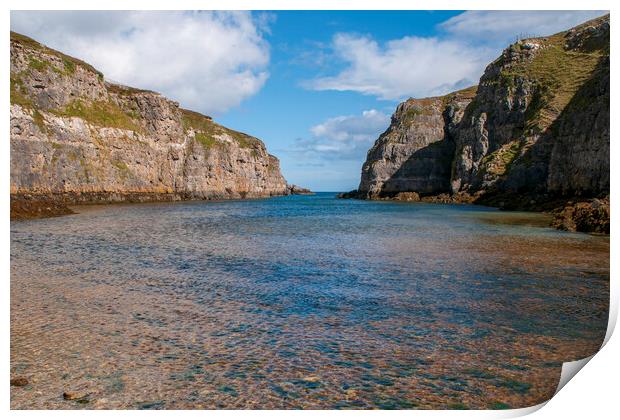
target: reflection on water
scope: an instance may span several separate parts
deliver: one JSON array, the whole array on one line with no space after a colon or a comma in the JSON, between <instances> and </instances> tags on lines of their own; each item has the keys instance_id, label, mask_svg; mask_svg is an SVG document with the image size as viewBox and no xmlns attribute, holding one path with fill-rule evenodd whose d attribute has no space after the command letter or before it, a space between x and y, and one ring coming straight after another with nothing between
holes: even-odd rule
<instances>
[{"instance_id":1,"label":"reflection on water","mask_svg":"<svg viewBox=\"0 0 620 420\"><path fill-rule=\"evenodd\" d=\"M606 329L609 291L609 238L558 232L532 223L514 225L504 222L489 223L508 214L481 207L335 200L332 193L246 201L80 207L76 216L11 223L11 377L28 377L28 386L11 388L11 408L501 408L530 406L551 397L558 382L561 362L589 356L600 346ZM65 402L63 392L77 393L85 397ZM515 215L532 221L538 216Z\"/></svg>"}]
</instances>

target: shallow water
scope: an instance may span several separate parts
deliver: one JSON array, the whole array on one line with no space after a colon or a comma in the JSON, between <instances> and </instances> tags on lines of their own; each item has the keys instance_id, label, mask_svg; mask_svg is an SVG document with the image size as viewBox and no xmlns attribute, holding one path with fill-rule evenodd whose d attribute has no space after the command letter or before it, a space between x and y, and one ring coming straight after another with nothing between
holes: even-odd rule
<instances>
[{"instance_id":1,"label":"shallow water","mask_svg":"<svg viewBox=\"0 0 620 420\"><path fill-rule=\"evenodd\" d=\"M600 346L606 330L609 293L609 238L561 232L546 228L543 215L501 212L478 206L336 200L333 193L246 201L202 202L78 207L79 215L11 223L11 377L28 377L29 385L11 388L11 408L515 408L536 404L550 398L558 384L561 362L589 356ZM86 396L76 401L62 400L65 390Z\"/></svg>"}]
</instances>

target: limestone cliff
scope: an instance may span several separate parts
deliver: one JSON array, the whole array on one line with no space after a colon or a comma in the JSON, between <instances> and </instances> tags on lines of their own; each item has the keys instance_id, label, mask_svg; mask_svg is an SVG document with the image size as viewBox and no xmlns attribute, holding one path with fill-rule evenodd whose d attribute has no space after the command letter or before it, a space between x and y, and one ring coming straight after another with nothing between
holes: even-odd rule
<instances>
[{"instance_id":1,"label":"limestone cliff","mask_svg":"<svg viewBox=\"0 0 620 420\"><path fill-rule=\"evenodd\" d=\"M399 192L412 191L420 193L436 193L449 191L450 186L449 182L455 145L454 140L454 131L460 121L467 106L475 96L476 88L472 87L443 97L419 99L410 99L400 104L393 115L390 127L382 134L368 153L367 159L363 166L359 191L369 198L376 198L393 195Z\"/></svg>"},{"instance_id":2,"label":"limestone cliff","mask_svg":"<svg viewBox=\"0 0 620 420\"><path fill-rule=\"evenodd\" d=\"M209 117L180 108L178 104L154 92L107 83L102 74L86 63L46 47L22 35L11 33L11 101L10 124L11 160L11 197L44 198L51 201L79 202L164 200L260 197L288 194L287 184L280 172L278 159L268 153L260 139L220 126Z\"/></svg>"},{"instance_id":3,"label":"limestone cliff","mask_svg":"<svg viewBox=\"0 0 620 420\"><path fill-rule=\"evenodd\" d=\"M421 197L451 194L453 201L472 201L509 208L547 210L571 200L588 200L607 197L609 193L609 100L610 96L609 61L609 14L550 37L524 39L508 47L501 56L487 67L477 87L436 98L411 99L399 105L386 132L381 135L369 152L363 167L359 190L352 195L363 198L395 197L400 193L417 193Z\"/></svg>"}]
</instances>

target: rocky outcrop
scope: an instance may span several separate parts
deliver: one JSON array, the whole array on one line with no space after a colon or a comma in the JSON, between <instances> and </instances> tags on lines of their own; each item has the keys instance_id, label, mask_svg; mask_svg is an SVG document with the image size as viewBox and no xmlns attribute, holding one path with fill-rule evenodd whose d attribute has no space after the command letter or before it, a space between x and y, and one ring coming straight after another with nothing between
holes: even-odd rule
<instances>
[{"instance_id":1,"label":"rocky outcrop","mask_svg":"<svg viewBox=\"0 0 620 420\"><path fill-rule=\"evenodd\" d=\"M468 109L458 130L451 185L452 191L484 191L489 194L505 192L574 195L607 193L609 189L609 16L586 23L569 31L547 37L520 41L507 48L499 58L489 65L481 79L475 100Z\"/></svg>"},{"instance_id":2,"label":"rocky outcrop","mask_svg":"<svg viewBox=\"0 0 620 420\"><path fill-rule=\"evenodd\" d=\"M293 195L312 195L315 193L310 190L306 188L301 187L294 184L292 184L287 186L287 188L288 194Z\"/></svg>"},{"instance_id":3,"label":"rocky outcrop","mask_svg":"<svg viewBox=\"0 0 620 420\"><path fill-rule=\"evenodd\" d=\"M578 202L569 202L562 208L556 209L553 213L553 217L552 226L562 230L573 231L578 231L598 233L609 234L610 230L610 206L609 197Z\"/></svg>"},{"instance_id":4,"label":"rocky outcrop","mask_svg":"<svg viewBox=\"0 0 620 420\"><path fill-rule=\"evenodd\" d=\"M362 177L358 191L360 196L368 198L390 197L404 191L412 191L423 194L449 191L452 159L454 152L454 131L460 121L467 106L475 96L476 88L474 87L441 97L418 99L410 99L400 104L393 115L390 127L382 134L369 151L362 169Z\"/></svg>"},{"instance_id":5,"label":"rocky outcrop","mask_svg":"<svg viewBox=\"0 0 620 420\"><path fill-rule=\"evenodd\" d=\"M281 174L278 159L268 153L263 143L257 138L221 126L207 116L180 108L179 104L153 92L107 83L102 74L86 63L46 47L27 37L11 32L11 106L10 121L11 163L11 189L12 201L23 199L72 203L92 202L264 197L289 194L287 183Z\"/></svg>"},{"instance_id":6,"label":"rocky outcrop","mask_svg":"<svg viewBox=\"0 0 620 420\"><path fill-rule=\"evenodd\" d=\"M386 132L382 134L368 153L358 190L345 195L365 198L393 197L404 192L416 193L428 200L490 204L512 209L547 210L551 203L557 205L603 197L609 195L609 115L610 82L609 75L609 15L585 23L568 31L547 37L524 39L508 47L501 56L487 67L477 87L438 98L411 99L399 105Z\"/></svg>"}]
</instances>

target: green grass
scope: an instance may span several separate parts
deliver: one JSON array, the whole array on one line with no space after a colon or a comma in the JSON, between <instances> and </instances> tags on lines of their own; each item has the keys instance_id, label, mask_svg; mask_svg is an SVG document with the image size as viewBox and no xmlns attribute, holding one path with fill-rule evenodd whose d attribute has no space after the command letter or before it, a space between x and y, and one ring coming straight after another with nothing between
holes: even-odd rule
<instances>
[{"instance_id":1,"label":"green grass","mask_svg":"<svg viewBox=\"0 0 620 420\"><path fill-rule=\"evenodd\" d=\"M185 130L189 130L190 128L198 132L200 132L209 139L208 144L212 145L211 141L215 142L217 136L226 134L230 136L233 140L237 142L241 148L255 148L260 147L261 143L260 140L246 134L229 129L216 123L209 117L193 111L182 109L182 123ZM199 140L197 135L197 139L204 145L203 141Z\"/></svg>"},{"instance_id":2,"label":"green grass","mask_svg":"<svg viewBox=\"0 0 620 420\"><path fill-rule=\"evenodd\" d=\"M95 73L100 80L103 80L103 74L97 70L91 65L80 60L47 47L28 37L12 31L10 33L10 39L11 43L17 43L27 48L58 57L62 60L65 70L69 74L74 73L77 66L81 67L88 71ZM38 64L34 63L36 67Z\"/></svg>"},{"instance_id":3,"label":"green grass","mask_svg":"<svg viewBox=\"0 0 620 420\"><path fill-rule=\"evenodd\" d=\"M114 160L113 162L112 160L112 165L118 169L121 180L124 181L132 174L131 170L130 170L125 162L118 160ZM88 178L88 174L86 174L87 176Z\"/></svg>"},{"instance_id":4,"label":"green grass","mask_svg":"<svg viewBox=\"0 0 620 420\"><path fill-rule=\"evenodd\" d=\"M41 72L45 71L48 68L49 64L48 62L42 61L34 57L31 57L29 61L29 67L38 71Z\"/></svg>"},{"instance_id":5,"label":"green grass","mask_svg":"<svg viewBox=\"0 0 620 420\"><path fill-rule=\"evenodd\" d=\"M23 82L18 76L11 74L10 81L10 100L11 104L19 105L25 108L33 108L34 106L31 100L25 96Z\"/></svg>"},{"instance_id":6,"label":"green grass","mask_svg":"<svg viewBox=\"0 0 620 420\"><path fill-rule=\"evenodd\" d=\"M116 160L118 161L113 161L112 164L117 168L122 171L128 171L129 169L125 162Z\"/></svg>"},{"instance_id":7,"label":"green grass","mask_svg":"<svg viewBox=\"0 0 620 420\"><path fill-rule=\"evenodd\" d=\"M477 84L448 94L443 97L444 106L449 102L457 97L472 98L476 95L478 88Z\"/></svg>"},{"instance_id":8,"label":"green grass","mask_svg":"<svg viewBox=\"0 0 620 420\"><path fill-rule=\"evenodd\" d=\"M92 124L97 126L118 128L141 132L141 128L134 122L132 118L113 102L100 101L86 102L79 100L75 100L69 104L63 109L49 111L57 115L63 117L79 117Z\"/></svg>"},{"instance_id":9,"label":"green grass","mask_svg":"<svg viewBox=\"0 0 620 420\"><path fill-rule=\"evenodd\" d=\"M130 96L135 94L144 93L156 93L149 90L145 90L117 84L108 83L106 86L108 92L124 96Z\"/></svg>"},{"instance_id":10,"label":"green grass","mask_svg":"<svg viewBox=\"0 0 620 420\"><path fill-rule=\"evenodd\" d=\"M483 169L485 173L490 173L494 175L502 175L509 171L510 167L516 158L520 156L523 149L523 142L517 140L504 145L499 149L485 156L482 160ZM494 168L491 169L491 164L494 164Z\"/></svg>"},{"instance_id":11,"label":"green grass","mask_svg":"<svg viewBox=\"0 0 620 420\"><path fill-rule=\"evenodd\" d=\"M63 64L66 74L70 75L75 73L76 68L76 64L72 61L65 57L62 57L62 60Z\"/></svg>"},{"instance_id":12,"label":"green grass","mask_svg":"<svg viewBox=\"0 0 620 420\"><path fill-rule=\"evenodd\" d=\"M566 50L564 46L565 42L564 33L560 33L544 39L531 40L542 46L535 52L532 59L517 63L504 69L500 75L500 83L508 87L516 86L518 78L527 78L533 80L537 91L528 107L526 115L526 127L535 131L541 131L548 127L557 117L570 101L578 90L591 76L600 58L609 51L602 44L600 48L587 51Z\"/></svg>"},{"instance_id":13,"label":"green grass","mask_svg":"<svg viewBox=\"0 0 620 420\"><path fill-rule=\"evenodd\" d=\"M204 133L200 132L196 132L195 137L195 139L199 142L206 148L211 148L217 146L222 144L219 142L214 138Z\"/></svg>"},{"instance_id":14,"label":"green grass","mask_svg":"<svg viewBox=\"0 0 620 420\"><path fill-rule=\"evenodd\" d=\"M405 111L402 119L403 125L410 125L418 116L425 115L432 115L436 113L435 108L439 109L439 112L443 112L443 110L450 102L458 97L465 98L474 98L479 86L475 85L448 94L440 97L433 97L418 99L413 99L414 103Z\"/></svg>"},{"instance_id":15,"label":"green grass","mask_svg":"<svg viewBox=\"0 0 620 420\"><path fill-rule=\"evenodd\" d=\"M213 122L211 117L189 110L181 109L182 115L182 122L183 126L186 130L190 128L197 130L204 131L208 131L212 129Z\"/></svg>"},{"instance_id":16,"label":"green grass","mask_svg":"<svg viewBox=\"0 0 620 420\"><path fill-rule=\"evenodd\" d=\"M138 117L135 112L124 112L119 106L112 102L104 101L85 102L80 100L75 100L62 109L50 110L48 111L60 117L79 117L92 124L104 127L109 127L126 129L142 133L142 129L133 120ZM11 73L10 84L10 98L11 104L16 104L33 111L33 118L36 125L40 128L42 132L48 131L43 116L31 99L27 97L22 79L17 75Z\"/></svg>"},{"instance_id":17,"label":"green grass","mask_svg":"<svg viewBox=\"0 0 620 420\"><path fill-rule=\"evenodd\" d=\"M30 57L28 65L29 69L38 71L43 72L49 69L60 75L64 75L69 76L74 74L76 70L76 63L68 58L69 57L64 55L60 57L62 62L62 68L59 68L50 61L40 60L39 58L32 56Z\"/></svg>"},{"instance_id":18,"label":"green grass","mask_svg":"<svg viewBox=\"0 0 620 420\"><path fill-rule=\"evenodd\" d=\"M48 130L43 116L36 108L34 109L33 110L33 120L34 122L40 130L42 132L46 134Z\"/></svg>"},{"instance_id":19,"label":"green grass","mask_svg":"<svg viewBox=\"0 0 620 420\"><path fill-rule=\"evenodd\" d=\"M402 121L403 125L407 126L413 123L418 117L418 116L423 115L423 112L418 108L414 106L406 110L403 117Z\"/></svg>"}]
</instances>

